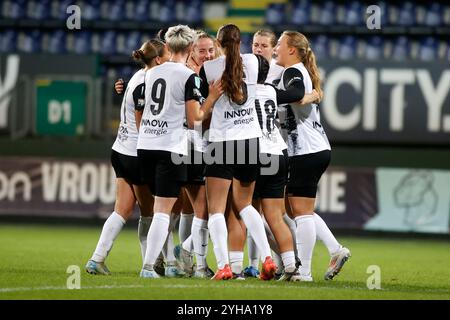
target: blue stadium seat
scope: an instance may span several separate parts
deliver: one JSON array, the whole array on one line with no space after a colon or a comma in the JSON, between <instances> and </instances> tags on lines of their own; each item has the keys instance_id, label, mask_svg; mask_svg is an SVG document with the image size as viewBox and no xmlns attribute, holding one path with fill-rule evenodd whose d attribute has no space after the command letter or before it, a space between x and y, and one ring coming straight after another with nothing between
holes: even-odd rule
<instances>
[{"instance_id":1,"label":"blue stadium seat","mask_svg":"<svg viewBox=\"0 0 450 320\"><path fill-rule=\"evenodd\" d=\"M130 79L135 72L136 72L136 68L128 65L122 67L117 70L117 77L119 78L126 79Z\"/></svg>"},{"instance_id":2,"label":"blue stadium seat","mask_svg":"<svg viewBox=\"0 0 450 320\"><path fill-rule=\"evenodd\" d=\"M123 0L113 0L109 5L109 10L108 19L112 21L123 21L125 18L125 1Z\"/></svg>"},{"instance_id":3,"label":"blue stadium seat","mask_svg":"<svg viewBox=\"0 0 450 320\"><path fill-rule=\"evenodd\" d=\"M128 55L133 50L135 50L135 48L131 49L126 47L126 33L122 32L118 32L116 36L116 52L117 54Z\"/></svg>"},{"instance_id":4,"label":"blue stadium seat","mask_svg":"<svg viewBox=\"0 0 450 320\"><path fill-rule=\"evenodd\" d=\"M134 50L139 49L142 44L140 40L141 38L141 33L136 31L133 31L128 33L126 38L125 41L125 47L127 51L126 55L127 54L128 54Z\"/></svg>"},{"instance_id":5,"label":"blue stadium seat","mask_svg":"<svg viewBox=\"0 0 450 320\"><path fill-rule=\"evenodd\" d=\"M19 34L17 47L20 52L35 53L36 53L40 52L41 48L41 32L38 30L34 30L30 31L20 32Z\"/></svg>"},{"instance_id":6,"label":"blue stadium seat","mask_svg":"<svg viewBox=\"0 0 450 320\"><path fill-rule=\"evenodd\" d=\"M356 58L357 48L357 39L353 36L349 35L342 38L339 47L337 55L338 58L344 60L348 60Z\"/></svg>"},{"instance_id":7,"label":"blue stadium seat","mask_svg":"<svg viewBox=\"0 0 450 320\"><path fill-rule=\"evenodd\" d=\"M87 31L80 31L75 33L74 42L74 53L79 54L87 54L91 53L91 32Z\"/></svg>"},{"instance_id":8,"label":"blue stadium seat","mask_svg":"<svg viewBox=\"0 0 450 320\"><path fill-rule=\"evenodd\" d=\"M380 15L381 23L381 27L382 29L384 25L385 26L389 25L389 15L390 13L389 8L390 8L388 4L384 1L379 1L379 2L375 4L380 8Z\"/></svg>"},{"instance_id":9,"label":"blue stadium seat","mask_svg":"<svg viewBox=\"0 0 450 320\"><path fill-rule=\"evenodd\" d=\"M9 0L10 8L9 12L4 12L4 16L5 18L16 19L22 19L26 16L27 2L26 0L11 0L10 2Z\"/></svg>"},{"instance_id":10,"label":"blue stadium seat","mask_svg":"<svg viewBox=\"0 0 450 320\"><path fill-rule=\"evenodd\" d=\"M186 22L191 23L200 23L203 19L203 1L201 0L188 0L184 1L185 14L185 18Z\"/></svg>"},{"instance_id":11,"label":"blue stadium seat","mask_svg":"<svg viewBox=\"0 0 450 320\"><path fill-rule=\"evenodd\" d=\"M150 4L149 0L138 0L134 8L135 14L134 19L137 21L148 21L150 16Z\"/></svg>"},{"instance_id":12,"label":"blue stadium seat","mask_svg":"<svg viewBox=\"0 0 450 320\"><path fill-rule=\"evenodd\" d=\"M415 8L412 2L406 1L408 2L405 2L399 7L398 12L398 17L397 24L401 26L412 26L416 24L416 21Z\"/></svg>"},{"instance_id":13,"label":"blue stadium seat","mask_svg":"<svg viewBox=\"0 0 450 320\"><path fill-rule=\"evenodd\" d=\"M107 31L102 34L100 42L100 53L106 55L111 55L116 54L116 36L117 36L115 31Z\"/></svg>"},{"instance_id":14,"label":"blue stadium seat","mask_svg":"<svg viewBox=\"0 0 450 320\"><path fill-rule=\"evenodd\" d=\"M82 18L90 21L99 19L100 17L101 5L102 1L100 0L86 0L82 9Z\"/></svg>"},{"instance_id":15,"label":"blue stadium seat","mask_svg":"<svg viewBox=\"0 0 450 320\"><path fill-rule=\"evenodd\" d=\"M49 36L48 51L50 53L58 54L67 52L66 51L66 33L62 30L56 30Z\"/></svg>"},{"instance_id":16,"label":"blue stadium seat","mask_svg":"<svg viewBox=\"0 0 450 320\"><path fill-rule=\"evenodd\" d=\"M135 21L135 5L136 5L135 1L125 1L124 8L124 19L128 21Z\"/></svg>"},{"instance_id":17,"label":"blue stadium seat","mask_svg":"<svg viewBox=\"0 0 450 320\"><path fill-rule=\"evenodd\" d=\"M319 18L318 24L323 25L327 25L325 26L335 25L337 20L337 16L336 18L337 12L336 12L337 7L333 1L325 1L320 9Z\"/></svg>"},{"instance_id":18,"label":"blue stadium seat","mask_svg":"<svg viewBox=\"0 0 450 320\"><path fill-rule=\"evenodd\" d=\"M40 1L29 1L28 4L26 15L28 19L45 20L50 16L51 6L51 0L42 0Z\"/></svg>"},{"instance_id":19,"label":"blue stadium seat","mask_svg":"<svg viewBox=\"0 0 450 320\"><path fill-rule=\"evenodd\" d=\"M365 54L365 58L369 60L379 60L383 58L384 54L384 43L383 39L379 36L374 36L370 38L366 44Z\"/></svg>"},{"instance_id":20,"label":"blue stadium seat","mask_svg":"<svg viewBox=\"0 0 450 320\"><path fill-rule=\"evenodd\" d=\"M443 22L443 17L444 9L439 3L433 2L427 7L424 24L427 26L436 27L434 26L439 26L444 23Z\"/></svg>"},{"instance_id":21,"label":"blue stadium seat","mask_svg":"<svg viewBox=\"0 0 450 320\"><path fill-rule=\"evenodd\" d=\"M275 25L280 24L286 21L286 5L283 3L271 3L273 4L269 4L266 10L265 20L267 24L271 25Z\"/></svg>"},{"instance_id":22,"label":"blue stadium seat","mask_svg":"<svg viewBox=\"0 0 450 320\"><path fill-rule=\"evenodd\" d=\"M426 36L420 43L418 55L418 59L422 60L423 61L432 61L437 59L438 57L438 40L435 38L431 36Z\"/></svg>"},{"instance_id":23,"label":"blue stadium seat","mask_svg":"<svg viewBox=\"0 0 450 320\"><path fill-rule=\"evenodd\" d=\"M446 51L444 59L445 59L450 62L450 40L448 43L447 41Z\"/></svg>"},{"instance_id":24,"label":"blue stadium seat","mask_svg":"<svg viewBox=\"0 0 450 320\"><path fill-rule=\"evenodd\" d=\"M448 28L450 25L450 5L448 4L447 4L442 11L443 11L443 22L442 20L443 25L447 26Z\"/></svg>"},{"instance_id":25,"label":"blue stadium seat","mask_svg":"<svg viewBox=\"0 0 450 320\"><path fill-rule=\"evenodd\" d=\"M310 41L312 42L312 48L318 60L325 59L329 57L330 49L330 43L329 38L325 35L320 35Z\"/></svg>"},{"instance_id":26,"label":"blue stadium seat","mask_svg":"<svg viewBox=\"0 0 450 320\"><path fill-rule=\"evenodd\" d=\"M405 36L399 36L394 42L393 44L391 58L398 61L402 61L410 59L411 55L411 44L409 39Z\"/></svg>"},{"instance_id":27,"label":"blue stadium seat","mask_svg":"<svg viewBox=\"0 0 450 320\"><path fill-rule=\"evenodd\" d=\"M252 52L252 47L253 35L248 33L242 33L241 36L241 48L240 52L243 54Z\"/></svg>"},{"instance_id":28,"label":"blue stadium seat","mask_svg":"<svg viewBox=\"0 0 450 320\"><path fill-rule=\"evenodd\" d=\"M17 41L18 35L16 31L11 29L7 30L4 30L4 31L0 33L0 52L15 52L17 48Z\"/></svg>"},{"instance_id":29,"label":"blue stadium seat","mask_svg":"<svg viewBox=\"0 0 450 320\"><path fill-rule=\"evenodd\" d=\"M344 22L346 25L355 26L363 25L364 24L365 12L363 7L360 3L359 1L353 1L349 3L348 3L345 8L346 13L345 14L345 18Z\"/></svg>"},{"instance_id":30,"label":"blue stadium seat","mask_svg":"<svg viewBox=\"0 0 450 320\"><path fill-rule=\"evenodd\" d=\"M311 19L311 5L309 0L302 0L298 1L292 1L292 8L291 23L298 25L306 25L310 23Z\"/></svg>"},{"instance_id":31,"label":"blue stadium seat","mask_svg":"<svg viewBox=\"0 0 450 320\"><path fill-rule=\"evenodd\" d=\"M174 0L160 0L159 5L159 21L163 23L174 23L176 20L176 1Z\"/></svg>"},{"instance_id":32,"label":"blue stadium seat","mask_svg":"<svg viewBox=\"0 0 450 320\"><path fill-rule=\"evenodd\" d=\"M75 1L73 0L60 0L59 3L59 7L57 13L56 11L56 16L53 16L54 19L62 20L66 20L68 16L67 9L70 6L75 4ZM81 13L81 16L83 20L83 13Z\"/></svg>"}]
</instances>

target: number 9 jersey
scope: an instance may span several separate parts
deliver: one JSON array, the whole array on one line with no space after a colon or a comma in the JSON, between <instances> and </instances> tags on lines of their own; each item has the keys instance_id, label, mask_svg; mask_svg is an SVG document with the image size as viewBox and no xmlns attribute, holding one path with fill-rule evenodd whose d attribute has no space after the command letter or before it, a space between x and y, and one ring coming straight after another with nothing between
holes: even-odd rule
<instances>
[{"instance_id":1,"label":"number 9 jersey","mask_svg":"<svg viewBox=\"0 0 450 320\"><path fill-rule=\"evenodd\" d=\"M186 155L188 154L188 149L187 130L183 125L185 121L186 114L185 109L185 102L193 99L201 102L202 98L199 88L201 80L192 70L180 63L170 62L166 62L163 64L155 67L147 72L145 80L145 105L139 131L139 135L137 149L150 150L161 150Z\"/></svg>"}]
</instances>

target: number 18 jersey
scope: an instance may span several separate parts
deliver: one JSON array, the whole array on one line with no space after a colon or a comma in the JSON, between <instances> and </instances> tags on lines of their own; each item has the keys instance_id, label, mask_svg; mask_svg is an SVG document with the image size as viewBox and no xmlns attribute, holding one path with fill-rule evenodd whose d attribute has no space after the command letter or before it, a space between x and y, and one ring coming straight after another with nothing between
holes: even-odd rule
<instances>
[{"instance_id":1,"label":"number 18 jersey","mask_svg":"<svg viewBox=\"0 0 450 320\"><path fill-rule=\"evenodd\" d=\"M279 125L277 119L277 108L278 110L276 93L275 89L270 85L256 84L256 93L255 106L263 136L259 139L260 147L260 153L265 153L269 154L282 155L284 149L287 149L287 146L283 139L279 129Z\"/></svg>"},{"instance_id":2,"label":"number 18 jersey","mask_svg":"<svg viewBox=\"0 0 450 320\"><path fill-rule=\"evenodd\" d=\"M188 151L187 129L183 126L185 119L185 102L193 99L200 101L202 97L199 90L200 86L200 78L190 69L181 63L167 62L163 64L155 67L148 71L145 82L145 106L140 126L137 149L150 150L160 150L167 151L179 154L187 155Z\"/></svg>"}]
</instances>

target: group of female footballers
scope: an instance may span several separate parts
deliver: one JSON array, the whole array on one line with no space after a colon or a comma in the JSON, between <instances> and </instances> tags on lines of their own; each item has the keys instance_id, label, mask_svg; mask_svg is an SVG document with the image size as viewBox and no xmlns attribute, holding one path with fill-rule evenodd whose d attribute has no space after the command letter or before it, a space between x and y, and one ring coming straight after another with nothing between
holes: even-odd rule
<instances>
[{"instance_id":1,"label":"group of female footballers","mask_svg":"<svg viewBox=\"0 0 450 320\"><path fill-rule=\"evenodd\" d=\"M351 252L339 243L319 215L314 212L318 181L330 163L331 148L320 121L319 104L322 97L321 82L314 54L306 37L297 31L284 31L278 40L273 32L263 29L253 34L253 54L240 54L240 30L236 25L226 24L219 29L215 38L202 31L195 31L184 25L178 25L161 31L156 38L145 42L140 49L133 52L133 57L144 65L126 84L121 80L115 83L116 92L123 94L120 127L112 149L111 162L117 177L116 199L114 211L105 223L94 253L86 265L87 272L94 274L111 274L104 262L114 241L138 203L141 213L138 230L143 262L140 277L147 278L189 276L219 280L258 277L263 280L312 281L311 264L316 238L322 240L330 253L330 263L324 277L328 281L338 274ZM217 264L216 272L212 271L206 261L210 237ZM180 211L179 226L180 245L174 246L172 231ZM243 269L245 240L248 244L249 266Z\"/></svg>"}]
</instances>

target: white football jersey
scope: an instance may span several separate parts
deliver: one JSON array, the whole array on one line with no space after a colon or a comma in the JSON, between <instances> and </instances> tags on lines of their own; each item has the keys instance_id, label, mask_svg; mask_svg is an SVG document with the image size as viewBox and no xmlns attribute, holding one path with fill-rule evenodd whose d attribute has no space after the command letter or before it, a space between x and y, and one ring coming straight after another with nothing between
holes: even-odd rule
<instances>
[{"instance_id":1,"label":"white football jersey","mask_svg":"<svg viewBox=\"0 0 450 320\"><path fill-rule=\"evenodd\" d=\"M260 137L262 134L259 125L254 105L258 72L258 61L255 55L251 54L242 54L244 77L247 93L247 100L241 105L231 102L227 95L223 94L217 101L214 106L209 132L209 141L213 142L248 139ZM203 66L208 83L221 79L223 73L225 68L225 55L210 61L206 61Z\"/></svg>"},{"instance_id":2,"label":"white football jersey","mask_svg":"<svg viewBox=\"0 0 450 320\"><path fill-rule=\"evenodd\" d=\"M283 155L282 151L287 148L287 146L282 137L278 127L277 114L277 109L278 109L275 89L269 85L257 84L256 91L255 107L257 112L258 118L262 132L262 136L259 140L260 148L260 153Z\"/></svg>"},{"instance_id":3,"label":"white football jersey","mask_svg":"<svg viewBox=\"0 0 450 320\"><path fill-rule=\"evenodd\" d=\"M268 83L278 85L279 82L281 78L284 68L281 66L277 64L275 59L272 59L270 64L270 68L265 82Z\"/></svg>"},{"instance_id":4,"label":"white football jersey","mask_svg":"<svg viewBox=\"0 0 450 320\"><path fill-rule=\"evenodd\" d=\"M188 151L187 128L183 125L186 117L185 108L185 103L188 95L190 96L195 95L201 97L199 89L201 80L191 69L187 68L184 64L172 62L167 62L149 70L145 80L145 106L140 127L137 149L152 150L161 150L186 155ZM189 93L186 90L188 80L194 82L196 87Z\"/></svg>"},{"instance_id":5,"label":"white football jersey","mask_svg":"<svg viewBox=\"0 0 450 320\"><path fill-rule=\"evenodd\" d=\"M132 156L137 156L137 149L138 133L135 118L135 107L137 103L143 105L144 101L144 80L146 72L143 68L134 74L126 87L120 111L120 123L117 136L112 148L114 150L121 154Z\"/></svg>"},{"instance_id":6,"label":"white football jersey","mask_svg":"<svg viewBox=\"0 0 450 320\"><path fill-rule=\"evenodd\" d=\"M203 136L203 131L196 130L192 129L188 129L188 140L189 142L192 146L195 151L203 153L206 149L208 145L208 141L204 135Z\"/></svg>"},{"instance_id":7,"label":"white football jersey","mask_svg":"<svg viewBox=\"0 0 450 320\"><path fill-rule=\"evenodd\" d=\"M302 106L296 103L284 104L279 110L280 123L282 124L282 132L283 136L287 142L288 148L288 155L291 156L307 154L319 152L325 150L331 150L330 144L324 129L321 124L320 119L319 105L315 104L311 104ZM311 93L313 89L310 76L302 62L289 67L298 69L302 73L305 90L305 94ZM277 88L284 90L283 77Z\"/></svg>"}]
</instances>

